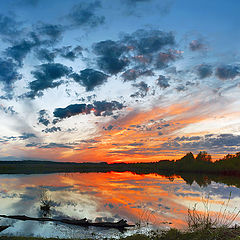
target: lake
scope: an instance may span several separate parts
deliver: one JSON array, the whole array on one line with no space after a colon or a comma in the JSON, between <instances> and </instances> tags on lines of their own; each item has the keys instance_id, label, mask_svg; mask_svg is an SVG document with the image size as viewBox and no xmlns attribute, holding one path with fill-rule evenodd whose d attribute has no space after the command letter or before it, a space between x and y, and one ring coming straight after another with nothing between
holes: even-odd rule
<instances>
[{"instance_id":1,"label":"lake","mask_svg":"<svg viewBox=\"0 0 240 240\"><path fill-rule=\"evenodd\" d=\"M97 238L126 236L137 232L146 233L152 229L158 228L163 229L172 227L181 228L187 228L186 221L188 207L192 209L196 203L198 211L204 210L204 206L203 202L208 198L210 210L214 214L222 212L231 194L231 199L228 204L227 208L227 212L236 212L240 202L240 193L239 184L226 177L222 180L217 176L215 182L206 177L202 177L190 175L169 177L155 174L138 175L130 172L111 172L107 173L78 173L35 175L0 175L0 214L11 215L25 215L33 217L38 217L45 216L43 211L40 210L40 197L43 192L51 199L54 204L48 216L54 218L67 217L79 219L85 218L95 221L117 221L121 219L125 219L130 223L138 224L140 226L122 233L114 229L107 229L91 227L86 228L50 222L44 223L28 221L23 221L1 218L0 225L11 225L11 227L1 233L0 236L5 235L55 237L64 238L89 237L93 237ZM236 222L240 220L236 218ZM229 183L228 185L223 182Z\"/></svg>"}]
</instances>

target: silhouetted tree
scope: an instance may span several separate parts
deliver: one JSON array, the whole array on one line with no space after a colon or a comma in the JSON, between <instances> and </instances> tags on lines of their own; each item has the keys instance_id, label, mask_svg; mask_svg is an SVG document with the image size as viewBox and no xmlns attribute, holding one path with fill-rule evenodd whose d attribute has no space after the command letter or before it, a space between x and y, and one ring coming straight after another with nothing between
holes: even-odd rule
<instances>
[{"instance_id":1,"label":"silhouetted tree","mask_svg":"<svg viewBox=\"0 0 240 240\"><path fill-rule=\"evenodd\" d=\"M193 163L195 159L193 154L191 153L193 152L190 152L188 153L183 157L179 160L182 161L189 163Z\"/></svg>"},{"instance_id":2,"label":"silhouetted tree","mask_svg":"<svg viewBox=\"0 0 240 240\"><path fill-rule=\"evenodd\" d=\"M212 162L211 161L211 155L210 155L205 151L200 151L197 156L196 159L198 161Z\"/></svg>"}]
</instances>

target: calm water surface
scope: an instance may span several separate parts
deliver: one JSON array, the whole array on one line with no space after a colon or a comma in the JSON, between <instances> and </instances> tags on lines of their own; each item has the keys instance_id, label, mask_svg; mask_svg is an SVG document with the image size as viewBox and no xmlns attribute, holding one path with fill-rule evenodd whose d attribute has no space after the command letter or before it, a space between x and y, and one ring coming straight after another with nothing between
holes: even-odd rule
<instances>
[{"instance_id":1,"label":"calm water surface","mask_svg":"<svg viewBox=\"0 0 240 240\"><path fill-rule=\"evenodd\" d=\"M65 217L80 219L85 217L94 221L117 221L121 219L126 219L130 223L140 223L142 227L129 230L123 233L113 229L85 228L68 225L52 223L43 223L28 221L25 222L11 219L0 219L0 225L8 224L12 226L0 234L1 235L17 235L51 237L69 238L78 237L93 237L97 238L110 237L116 237L128 235L138 232L146 232L154 228L166 228L173 227L182 228L186 227L186 221L187 209L193 207L197 202L198 210L203 209L202 198L209 196L209 203L211 211L218 212L224 202L226 203L231 192L231 199L228 207L228 211L235 211L236 206L240 206L240 189L233 186L228 186L222 183L217 183L212 181L209 185L199 186L194 180L191 185L186 183L181 177L170 178L163 176L153 174L143 175L139 175L128 172L120 173L112 172L110 173L84 173L37 175L0 175L0 214L13 215L25 215L33 217L39 217L43 214L40 210L40 195L43 189L47 189L47 195L56 203L50 213L52 218Z\"/></svg>"}]
</instances>

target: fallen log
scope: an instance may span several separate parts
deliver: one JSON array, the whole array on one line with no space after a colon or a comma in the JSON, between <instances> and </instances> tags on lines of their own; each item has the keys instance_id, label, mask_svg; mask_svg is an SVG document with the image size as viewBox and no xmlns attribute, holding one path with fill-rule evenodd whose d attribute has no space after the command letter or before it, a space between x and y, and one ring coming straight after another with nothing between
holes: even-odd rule
<instances>
[{"instance_id":1,"label":"fallen log","mask_svg":"<svg viewBox=\"0 0 240 240\"><path fill-rule=\"evenodd\" d=\"M11 226L0 226L0 232L1 232L8 228L9 227Z\"/></svg>"},{"instance_id":2,"label":"fallen log","mask_svg":"<svg viewBox=\"0 0 240 240\"><path fill-rule=\"evenodd\" d=\"M61 219L43 218L38 218L30 217L23 215L9 215L11 216L5 215L0 215L0 217L4 218L8 218L13 219L25 221L31 221L50 222L48 221L55 222L59 222L61 223L74 225L86 227L91 226L98 227L111 228L120 229L124 229L128 227L133 227L136 225L129 225L126 220L123 220L123 219L117 222L91 222L86 219L86 218L78 220L74 219Z\"/></svg>"}]
</instances>

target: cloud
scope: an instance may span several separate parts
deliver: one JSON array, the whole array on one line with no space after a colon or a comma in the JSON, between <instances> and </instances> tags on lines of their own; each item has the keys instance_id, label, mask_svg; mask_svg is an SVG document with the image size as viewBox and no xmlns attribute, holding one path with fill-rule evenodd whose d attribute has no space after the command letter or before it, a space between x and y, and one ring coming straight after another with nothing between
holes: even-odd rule
<instances>
[{"instance_id":1,"label":"cloud","mask_svg":"<svg viewBox=\"0 0 240 240\"><path fill-rule=\"evenodd\" d=\"M189 49L192 51L197 51L206 50L206 45L200 40L194 40L190 42L189 45Z\"/></svg>"},{"instance_id":2,"label":"cloud","mask_svg":"<svg viewBox=\"0 0 240 240\"><path fill-rule=\"evenodd\" d=\"M31 133L23 133L20 137L19 135L19 139L24 140L31 138L37 138L37 136L35 134Z\"/></svg>"},{"instance_id":3,"label":"cloud","mask_svg":"<svg viewBox=\"0 0 240 240\"><path fill-rule=\"evenodd\" d=\"M105 19L105 17L103 16L97 16L96 14L96 10L102 7L100 1L95 1L93 2L82 2L74 6L73 7L67 17L71 22L72 26L78 27L83 26L91 27L95 27L104 23Z\"/></svg>"},{"instance_id":4,"label":"cloud","mask_svg":"<svg viewBox=\"0 0 240 240\"><path fill-rule=\"evenodd\" d=\"M73 48L70 46L63 46L65 47L58 48L51 50L50 50L47 48L42 48L38 49L35 51L37 59L41 61L54 62L54 59L58 56L59 56L68 60L74 61L74 60L80 56L82 56L82 51L83 51L82 47L78 46Z\"/></svg>"},{"instance_id":5,"label":"cloud","mask_svg":"<svg viewBox=\"0 0 240 240\"><path fill-rule=\"evenodd\" d=\"M66 59L73 61L77 58L82 55L83 48L81 46L77 46L73 48L71 46L68 46L64 47L56 49L55 50L60 56Z\"/></svg>"},{"instance_id":6,"label":"cloud","mask_svg":"<svg viewBox=\"0 0 240 240\"><path fill-rule=\"evenodd\" d=\"M158 79L157 80L157 85L160 87L166 89L164 88L170 87L170 85L168 81L169 81L169 78L166 77L162 75L159 75Z\"/></svg>"},{"instance_id":7,"label":"cloud","mask_svg":"<svg viewBox=\"0 0 240 240\"><path fill-rule=\"evenodd\" d=\"M98 65L100 69L108 73L113 74L117 74L117 73L122 71L128 64L129 63L128 59L122 55L130 50L120 42L116 42L111 40L105 40L107 41L102 41L95 44L94 43L93 50L94 48L94 53L99 56L98 61Z\"/></svg>"},{"instance_id":8,"label":"cloud","mask_svg":"<svg viewBox=\"0 0 240 240\"><path fill-rule=\"evenodd\" d=\"M36 80L33 81L29 83L29 88L32 90L26 94L25 93L25 97L34 98L37 96L41 96L43 90L50 88L54 88L62 84L64 82L62 81L54 81L60 78L68 75L71 71L69 68L59 63L46 63L48 64L43 64L36 67L37 70L31 72L34 77Z\"/></svg>"},{"instance_id":9,"label":"cloud","mask_svg":"<svg viewBox=\"0 0 240 240\"><path fill-rule=\"evenodd\" d=\"M145 144L141 143L133 142L135 143L131 143L127 145L129 146L143 146Z\"/></svg>"},{"instance_id":10,"label":"cloud","mask_svg":"<svg viewBox=\"0 0 240 240\"><path fill-rule=\"evenodd\" d=\"M44 110L40 110L39 113L38 123L40 123L44 125L44 126L48 126L50 123L49 118L48 120L49 116L50 115L48 115L46 110L42 109Z\"/></svg>"},{"instance_id":11,"label":"cloud","mask_svg":"<svg viewBox=\"0 0 240 240\"><path fill-rule=\"evenodd\" d=\"M136 80L140 76L145 76L154 75L150 67L157 69L162 69L168 67L169 63L176 60L180 57L182 52L172 49L167 49L171 46L175 46L175 38L172 32L165 32L157 30L148 30L140 29L130 34L123 34L118 41L107 40L96 43L93 45L93 49L94 53L98 56L97 60L97 64L100 69L110 74L115 74L124 71L130 64L132 68L125 71L122 76L125 81L132 80Z\"/></svg>"},{"instance_id":12,"label":"cloud","mask_svg":"<svg viewBox=\"0 0 240 240\"><path fill-rule=\"evenodd\" d=\"M28 143L30 144L26 144L25 147L36 147L40 145L37 143Z\"/></svg>"},{"instance_id":13,"label":"cloud","mask_svg":"<svg viewBox=\"0 0 240 240\"><path fill-rule=\"evenodd\" d=\"M39 146L39 148L43 148L47 149L52 148L64 148L73 149L74 147L70 145L63 144L57 143L52 143L54 142L50 143L46 145Z\"/></svg>"},{"instance_id":14,"label":"cloud","mask_svg":"<svg viewBox=\"0 0 240 240\"><path fill-rule=\"evenodd\" d=\"M178 52L177 51L173 51L171 50L167 52L161 52L157 55L156 59L155 66L157 69L162 69L168 67L169 62L172 62L177 60L180 56Z\"/></svg>"},{"instance_id":15,"label":"cloud","mask_svg":"<svg viewBox=\"0 0 240 240\"><path fill-rule=\"evenodd\" d=\"M3 85L3 90L7 93L7 97L10 98L11 98L11 94L13 89L13 83L16 81L21 79L21 75L18 72L18 66L10 59L8 59L4 60L0 58L0 81Z\"/></svg>"},{"instance_id":16,"label":"cloud","mask_svg":"<svg viewBox=\"0 0 240 240\"><path fill-rule=\"evenodd\" d=\"M74 104L70 105L65 108L56 108L53 113L54 115L54 117L62 119L71 117L76 115L83 114L83 113L88 114L90 113L93 106L89 104L90 105L82 104Z\"/></svg>"},{"instance_id":17,"label":"cloud","mask_svg":"<svg viewBox=\"0 0 240 240\"><path fill-rule=\"evenodd\" d=\"M0 15L0 36L7 39L4 40L12 41L12 37L13 38L15 39L18 35L18 38L21 31L19 28L19 27L21 24L22 23L18 22L14 19L9 17L10 16L5 16L1 14Z\"/></svg>"},{"instance_id":18,"label":"cloud","mask_svg":"<svg viewBox=\"0 0 240 240\"><path fill-rule=\"evenodd\" d=\"M6 49L5 52L6 56L11 58L15 60L18 64L20 66L22 66L24 58L26 57L29 52L30 54L30 52L35 45L36 47L36 43L27 40L23 40L18 43Z\"/></svg>"},{"instance_id":19,"label":"cloud","mask_svg":"<svg viewBox=\"0 0 240 240\"><path fill-rule=\"evenodd\" d=\"M129 35L125 35L123 38L123 42L125 42L130 46L132 47L134 51L141 55L152 54L161 50L165 47L168 46L173 46L175 43L175 38L172 32L165 32L157 30L147 30L142 29L135 31L133 34Z\"/></svg>"},{"instance_id":20,"label":"cloud","mask_svg":"<svg viewBox=\"0 0 240 240\"><path fill-rule=\"evenodd\" d=\"M198 65L196 69L196 72L199 78L202 79L206 78L211 76L213 71L212 70L212 66L208 64L200 64L202 65Z\"/></svg>"},{"instance_id":21,"label":"cloud","mask_svg":"<svg viewBox=\"0 0 240 240\"><path fill-rule=\"evenodd\" d=\"M65 108L56 108L53 113L56 118L62 119L71 117L76 115L83 114L89 114L93 112L95 116L111 116L115 110L120 110L124 108L123 104L116 101L106 102L108 101L96 101L92 104L74 104L70 105Z\"/></svg>"},{"instance_id":22,"label":"cloud","mask_svg":"<svg viewBox=\"0 0 240 240\"><path fill-rule=\"evenodd\" d=\"M35 32L32 32L32 37L36 39L38 41L40 41L41 38L41 44L55 44L60 40L65 29L62 25L58 24L54 24L38 23L35 27Z\"/></svg>"},{"instance_id":23,"label":"cloud","mask_svg":"<svg viewBox=\"0 0 240 240\"><path fill-rule=\"evenodd\" d=\"M187 90L187 89L184 85L180 84L182 85L178 85L175 89L179 92Z\"/></svg>"},{"instance_id":24,"label":"cloud","mask_svg":"<svg viewBox=\"0 0 240 240\"><path fill-rule=\"evenodd\" d=\"M36 52L36 56L38 60L45 62L45 61L50 62L54 62L54 60L57 55L57 53L53 51L51 51L45 48L40 48L42 49L37 49Z\"/></svg>"},{"instance_id":25,"label":"cloud","mask_svg":"<svg viewBox=\"0 0 240 240\"><path fill-rule=\"evenodd\" d=\"M240 66L238 65L223 65L219 67L216 70L215 74L218 78L222 80L233 79L240 74Z\"/></svg>"},{"instance_id":26,"label":"cloud","mask_svg":"<svg viewBox=\"0 0 240 240\"><path fill-rule=\"evenodd\" d=\"M111 125L106 126L108 127L104 127L102 128L106 131L110 131L114 129L114 126L110 124Z\"/></svg>"},{"instance_id":27,"label":"cloud","mask_svg":"<svg viewBox=\"0 0 240 240\"><path fill-rule=\"evenodd\" d=\"M174 150L172 149L187 151L196 151L205 150L210 151L214 153L225 152L235 152L240 150L240 135L228 134L218 134L220 135L213 134L209 134L211 135L186 137L187 136L178 137L170 141L164 143L161 147L162 151L164 149L169 149Z\"/></svg>"},{"instance_id":28,"label":"cloud","mask_svg":"<svg viewBox=\"0 0 240 240\"><path fill-rule=\"evenodd\" d=\"M19 66L23 66L23 61L27 55L28 54L30 53L32 49L45 45L47 46L55 44L60 40L64 29L62 25L56 25L41 23L40 23L35 26L33 26L33 30L30 31L25 34L24 39L21 39L17 41L12 41L12 46L8 47L4 52L6 56L11 58L17 62ZM44 61L42 60L47 60L51 63L53 61L55 56L54 52L51 52L47 49L37 49L36 51L36 55L39 60Z\"/></svg>"},{"instance_id":29,"label":"cloud","mask_svg":"<svg viewBox=\"0 0 240 240\"><path fill-rule=\"evenodd\" d=\"M54 126L50 128L46 128L45 130L41 130L43 131L41 132L50 133L61 131L61 128L60 127L56 127Z\"/></svg>"},{"instance_id":30,"label":"cloud","mask_svg":"<svg viewBox=\"0 0 240 240\"><path fill-rule=\"evenodd\" d=\"M6 107L2 105L0 105L0 110L7 114L13 115L18 114L13 108L15 107L12 106Z\"/></svg>"},{"instance_id":31,"label":"cloud","mask_svg":"<svg viewBox=\"0 0 240 240\"><path fill-rule=\"evenodd\" d=\"M108 102L106 101L95 101L93 105L94 105L94 114L97 116L111 116L115 110L120 110L124 108L125 107L122 103L115 101Z\"/></svg>"},{"instance_id":32,"label":"cloud","mask_svg":"<svg viewBox=\"0 0 240 240\"><path fill-rule=\"evenodd\" d=\"M134 81L138 78L142 76L154 76L154 74L152 70L148 70L128 69L128 70L124 72L121 76L124 80L125 81Z\"/></svg>"},{"instance_id":33,"label":"cloud","mask_svg":"<svg viewBox=\"0 0 240 240\"><path fill-rule=\"evenodd\" d=\"M146 96L149 90L149 87L145 82L141 81L140 83L132 84L132 86L136 87L140 90L131 95L131 97L142 97L142 98Z\"/></svg>"},{"instance_id":34,"label":"cloud","mask_svg":"<svg viewBox=\"0 0 240 240\"><path fill-rule=\"evenodd\" d=\"M71 76L75 81L79 83L86 88L86 91L90 91L94 90L94 88L101 85L107 81L108 75L105 74L99 71L97 71L93 69L85 69L81 71L80 70L80 74L75 73L71 74Z\"/></svg>"},{"instance_id":35,"label":"cloud","mask_svg":"<svg viewBox=\"0 0 240 240\"><path fill-rule=\"evenodd\" d=\"M157 12L155 13L159 15L157 16L163 16L169 13L172 6L174 2L173 0L160 0L162 1L154 0L119 0L122 6L124 2L125 6L125 13L128 15L133 15L137 17L144 15L154 14L153 13L153 12Z\"/></svg>"}]
</instances>

